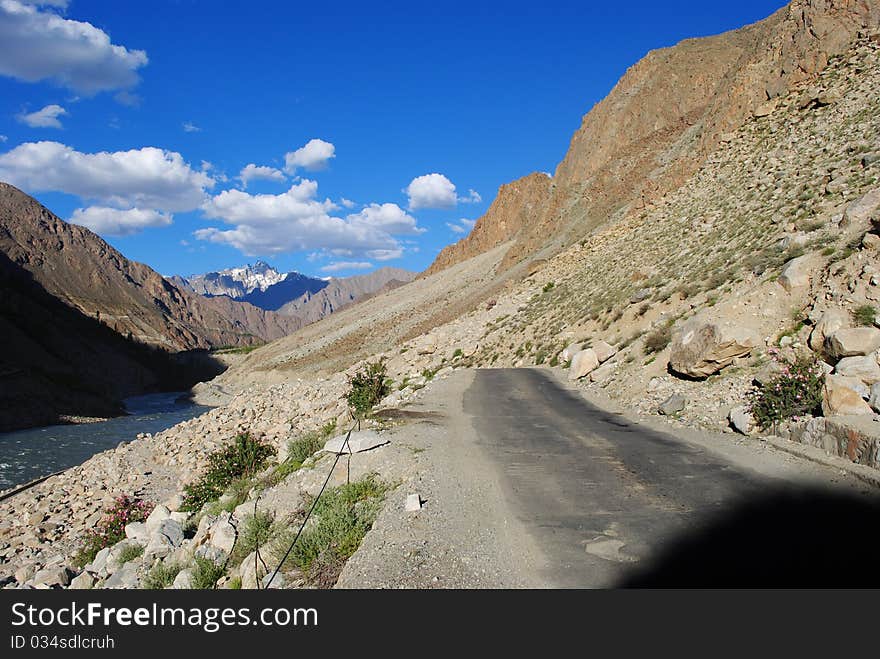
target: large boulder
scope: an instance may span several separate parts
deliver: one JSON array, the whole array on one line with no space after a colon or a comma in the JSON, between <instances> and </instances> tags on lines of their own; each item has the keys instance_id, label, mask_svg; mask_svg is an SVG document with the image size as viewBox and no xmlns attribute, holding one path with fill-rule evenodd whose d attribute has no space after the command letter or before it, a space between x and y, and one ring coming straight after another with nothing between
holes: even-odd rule
<instances>
[{"instance_id":1,"label":"large boulder","mask_svg":"<svg viewBox=\"0 0 880 659\"><path fill-rule=\"evenodd\" d=\"M842 328L829 335L826 340L826 348L831 356L838 359L845 357L867 355L880 348L880 330L872 327Z\"/></svg>"},{"instance_id":2,"label":"large boulder","mask_svg":"<svg viewBox=\"0 0 880 659\"><path fill-rule=\"evenodd\" d=\"M789 292L795 289L809 286L810 280L810 255L804 255L787 262L784 266L778 279L779 283Z\"/></svg>"},{"instance_id":3,"label":"large boulder","mask_svg":"<svg viewBox=\"0 0 880 659\"><path fill-rule=\"evenodd\" d=\"M210 545L227 553L231 553L235 545L238 535L236 527L231 522L229 513L225 512L220 514L210 529Z\"/></svg>"},{"instance_id":4,"label":"large boulder","mask_svg":"<svg viewBox=\"0 0 880 659\"><path fill-rule=\"evenodd\" d=\"M591 345L591 347L595 353L600 363L603 363L612 357L617 353L617 349L604 341L597 341Z\"/></svg>"},{"instance_id":5,"label":"large boulder","mask_svg":"<svg viewBox=\"0 0 880 659\"><path fill-rule=\"evenodd\" d=\"M845 210L840 225L842 227L847 227L851 225L868 225L871 219L875 219L880 207L880 188L876 188L850 203Z\"/></svg>"},{"instance_id":6,"label":"large boulder","mask_svg":"<svg viewBox=\"0 0 880 659\"><path fill-rule=\"evenodd\" d=\"M872 385L880 381L880 367L877 362L876 358L872 355L860 356L846 357L840 360L835 367L834 374L856 378L867 385Z\"/></svg>"},{"instance_id":7,"label":"large boulder","mask_svg":"<svg viewBox=\"0 0 880 659\"><path fill-rule=\"evenodd\" d=\"M827 337L838 330L846 328L850 325L850 316L845 310L838 308L830 308L824 312L816 324L809 338L809 345L812 350L819 351L824 348Z\"/></svg>"},{"instance_id":8,"label":"large boulder","mask_svg":"<svg viewBox=\"0 0 880 659\"><path fill-rule=\"evenodd\" d=\"M582 343L574 343L569 345L563 349L559 356L559 361L564 364L572 360L575 354L582 350Z\"/></svg>"},{"instance_id":9,"label":"large boulder","mask_svg":"<svg viewBox=\"0 0 880 659\"><path fill-rule=\"evenodd\" d=\"M854 385L863 383L858 380L844 376L831 375L826 377L823 389L823 400L822 405L823 415L827 417L837 415L852 415L871 414L872 410L862 397Z\"/></svg>"},{"instance_id":10,"label":"large boulder","mask_svg":"<svg viewBox=\"0 0 880 659\"><path fill-rule=\"evenodd\" d=\"M600 362L594 350L591 348L576 353L572 359L571 365L569 369L569 380L576 380L586 376L598 367Z\"/></svg>"},{"instance_id":11,"label":"large boulder","mask_svg":"<svg viewBox=\"0 0 880 659\"><path fill-rule=\"evenodd\" d=\"M669 367L675 373L692 378L702 379L716 373L733 362L738 357L748 355L756 344L756 339L750 332L738 327L695 318L684 325L679 333L675 335L670 350Z\"/></svg>"}]
</instances>

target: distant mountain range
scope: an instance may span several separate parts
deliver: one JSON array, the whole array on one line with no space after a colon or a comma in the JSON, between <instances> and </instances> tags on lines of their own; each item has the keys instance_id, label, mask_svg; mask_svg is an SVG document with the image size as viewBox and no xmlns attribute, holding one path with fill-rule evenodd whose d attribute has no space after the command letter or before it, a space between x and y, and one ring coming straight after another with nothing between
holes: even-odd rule
<instances>
[{"instance_id":1,"label":"distant mountain range","mask_svg":"<svg viewBox=\"0 0 880 659\"><path fill-rule=\"evenodd\" d=\"M33 198L10 185L0 181L0 333L5 347L0 357L0 430L55 423L69 416L106 416L122 413L122 398L152 391L183 390L222 371L222 364L200 352L226 346L253 346L278 339L353 302L413 279L416 273L386 267L368 275L326 281L296 273L280 273L265 263L191 277L166 279L145 265L129 260L90 230L61 220Z\"/></svg>"},{"instance_id":2,"label":"distant mountain range","mask_svg":"<svg viewBox=\"0 0 880 659\"><path fill-rule=\"evenodd\" d=\"M303 324L314 322L335 311L360 299L414 280L417 273L397 268L385 267L368 274L328 280L312 277L296 272L281 273L261 260L251 265L186 277L174 276L169 280L180 288L197 293L209 298L226 297L286 316L299 318Z\"/></svg>"}]
</instances>

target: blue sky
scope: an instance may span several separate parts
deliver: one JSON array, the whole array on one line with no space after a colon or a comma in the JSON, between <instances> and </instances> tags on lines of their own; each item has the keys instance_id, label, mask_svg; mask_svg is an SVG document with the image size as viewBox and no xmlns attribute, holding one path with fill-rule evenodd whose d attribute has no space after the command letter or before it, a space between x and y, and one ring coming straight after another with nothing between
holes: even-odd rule
<instances>
[{"instance_id":1,"label":"blue sky","mask_svg":"<svg viewBox=\"0 0 880 659\"><path fill-rule=\"evenodd\" d=\"M690 37L717 33L765 18L782 5L782 1L575 3L552 2L442 3L387 2L377 3L210 2L199 0L55 0L45 3L0 0L0 177L28 191L61 217L90 226L128 257L146 263L163 274L190 274L236 266L262 258L278 268L322 276L355 274L385 265L423 270L442 247L461 238L488 207L499 186L532 171L554 172L584 114L607 94L625 70L648 51Z\"/></svg>"}]
</instances>

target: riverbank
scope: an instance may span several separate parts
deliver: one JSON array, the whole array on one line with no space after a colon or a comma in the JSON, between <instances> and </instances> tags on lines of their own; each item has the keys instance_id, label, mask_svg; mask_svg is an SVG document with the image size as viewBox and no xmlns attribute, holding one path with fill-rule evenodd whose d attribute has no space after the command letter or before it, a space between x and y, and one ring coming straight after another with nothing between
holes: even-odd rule
<instances>
[{"instance_id":1,"label":"riverbank","mask_svg":"<svg viewBox=\"0 0 880 659\"><path fill-rule=\"evenodd\" d=\"M159 432L208 411L211 407L195 404L187 399L185 392L170 392L135 397L125 400L127 415L108 419L77 418L78 423L68 423L29 429L0 434L0 492L44 476L80 464L96 453L115 447L121 442L134 440L138 434Z\"/></svg>"}]
</instances>

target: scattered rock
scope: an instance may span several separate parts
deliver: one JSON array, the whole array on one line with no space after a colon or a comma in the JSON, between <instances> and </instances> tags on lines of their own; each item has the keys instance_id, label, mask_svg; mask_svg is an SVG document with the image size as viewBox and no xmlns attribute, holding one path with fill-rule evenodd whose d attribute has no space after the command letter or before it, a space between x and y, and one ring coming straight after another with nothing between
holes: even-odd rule
<instances>
[{"instance_id":1,"label":"scattered rock","mask_svg":"<svg viewBox=\"0 0 880 659\"><path fill-rule=\"evenodd\" d=\"M744 435L751 435L755 426L755 421L749 409L745 406L738 406L731 409L728 418L732 427L738 432Z\"/></svg>"},{"instance_id":2,"label":"scattered rock","mask_svg":"<svg viewBox=\"0 0 880 659\"><path fill-rule=\"evenodd\" d=\"M210 529L210 545L228 554L232 552L238 536L237 528L230 521L231 515L225 512L220 514Z\"/></svg>"},{"instance_id":3,"label":"scattered rock","mask_svg":"<svg viewBox=\"0 0 880 659\"><path fill-rule=\"evenodd\" d=\"M187 590L192 589L192 583L193 569L187 568L180 571L175 578L172 584L172 589L182 589Z\"/></svg>"},{"instance_id":4,"label":"scattered rock","mask_svg":"<svg viewBox=\"0 0 880 659\"><path fill-rule=\"evenodd\" d=\"M703 379L719 371L730 364L738 357L749 355L756 342L749 332L735 326L723 325L696 318L688 322L674 338L670 349L669 366L673 372L692 378Z\"/></svg>"},{"instance_id":5,"label":"scattered rock","mask_svg":"<svg viewBox=\"0 0 880 659\"><path fill-rule=\"evenodd\" d=\"M791 260L785 264L778 279L779 283L789 292L795 289L809 286L810 280L810 267L811 255L807 254Z\"/></svg>"},{"instance_id":6,"label":"scattered rock","mask_svg":"<svg viewBox=\"0 0 880 659\"><path fill-rule=\"evenodd\" d=\"M838 308L832 308L825 311L819 319L810 335L808 343L811 349L818 352L824 348L827 337L831 334L850 325L850 316L845 310Z\"/></svg>"},{"instance_id":7,"label":"scattered rock","mask_svg":"<svg viewBox=\"0 0 880 659\"><path fill-rule=\"evenodd\" d=\"M659 413L663 415L669 416L682 411L686 407L687 401L685 397L676 393L668 397L658 408Z\"/></svg>"},{"instance_id":8,"label":"scattered rock","mask_svg":"<svg viewBox=\"0 0 880 659\"><path fill-rule=\"evenodd\" d=\"M30 582L35 585L43 585L51 587L65 587L70 584L71 574L67 568L59 566L45 568L36 572Z\"/></svg>"},{"instance_id":9,"label":"scattered rock","mask_svg":"<svg viewBox=\"0 0 880 659\"><path fill-rule=\"evenodd\" d=\"M87 590L92 589L96 581L94 577L89 573L84 571L79 575L71 580L68 588L76 590Z\"/></svg>"},{"instance_id":10,"label":"scattered rock","mask_svg":"<svg viewBox=\"0 0 880 659\"><path fill-rule=\"evenodd\" d=\"M422 506L420 495L416 494L409 494L406 499L405 504L405 510L408 512L412 512L419 511Z\"/></svg>"},{"instance_id":11,"label":"scattered rock","mask_svg":"<svg viewBox=\"0 0 880 659\"><path fill-rule=\"evenodd\" d=\"M590 348L576 353L572 359L569 371L569 380L577 380L587 375L599 366L599 360L594 350Z\"/></svg>"},{"instance_id":12,"label":"scattered rock","mask_svg":"<svg viewBox=\"0 0 880 659\"><path fill-rule=\"evenodd\" d=\"M854 356L867 355L880 348L880 330L870 327L859 327L836 330L826 338L826 346L830 355L835 358L840 358Z\"/></svg>"},{"instance_id":13,"label":"scattered rock","mask_svg":"<svg viewBox=\"0 0 880 659\"><path fill-rule=\"evenodd\" d=\"M880 367L877 362L876 358L872 355L860 356L846 357L840 360L835 367L834 372L837 375L841 375L856 378L860 380L867 385L872 385L880 381Z\"/></svg>"},{"instance_id":14,"label":"scattered rock","mask_svg":"<svg viewBox=\"0 0 880 659\"><path fill-rule=\"evenodd\" d=\"M330 453L343 454L363 452L389 443L387 438L372 430L353 431L346 444L346 435L341 435L326 442L325 446L322 450Z\"/></svg>"},{"instance_id":15,"label":"scattered rock","mask_svg":"<svg viewBox=\"0 0 880 659\"><path fill-rule=\"evenodd\" d=\"M867 225L880 206L880 188L876 188L849 204L844 212L840 225L843 228L853 225Z\"/></svg>"},{"instance_id":16,"label":"scattered rock","mask_svg":"<svg viewBox=\"0 0 880 659\"><path fill-rule=\"evenodd\" d=\"M574 343L569 345L563 349L559 356L559 361L564 364L572 360L575 355L582 350L582 343Z\"/></svg>"},{"instance_id":17,"label":"scattered rock","mask_svg":"<svg viewBox=\"0 0 880 659\"><path fill-rule=\"evenodd\" d=\"M595 353L599 362L603 363L612 357L617 354L617 349L604 341L599 340L590 346Z\"/></svg>"},{"instance_id":18,"label":"scattered rock","mask_svg":"<svg viewBox=\"0 0 880 659\"><path fill-rule=\"evenodd\" d=\"M822 408L824 416L829 417L835 415L849 415L872 414L871 409L853 385L861 382L853 378L832 375L826 377L823 392Z\"/></svg>"}]
</instances>

